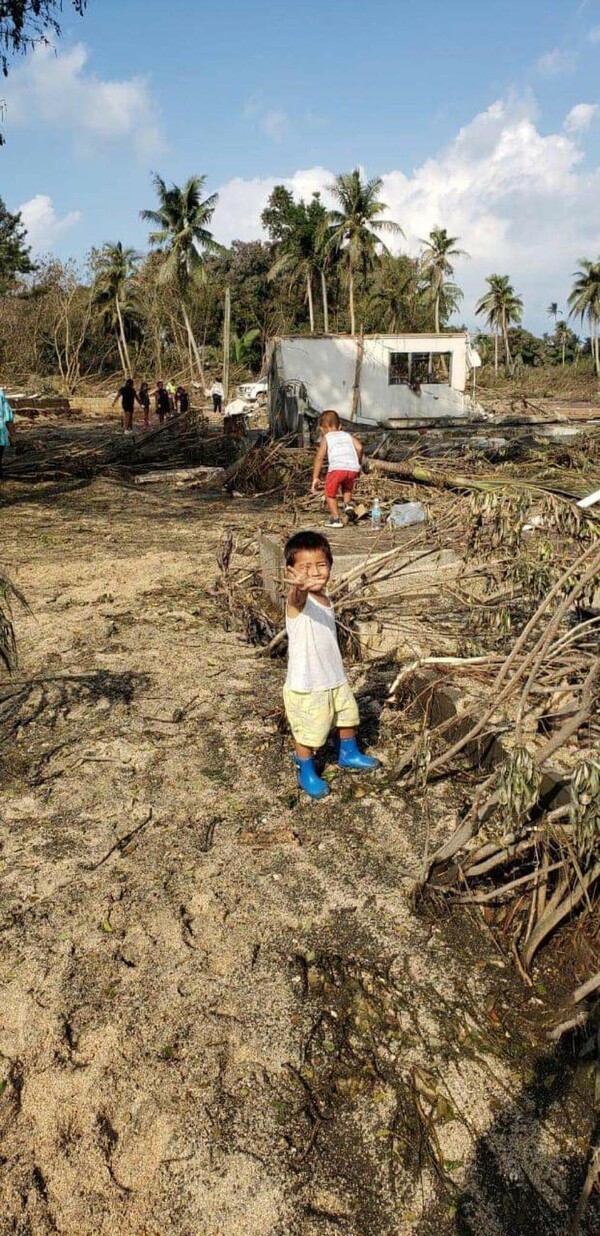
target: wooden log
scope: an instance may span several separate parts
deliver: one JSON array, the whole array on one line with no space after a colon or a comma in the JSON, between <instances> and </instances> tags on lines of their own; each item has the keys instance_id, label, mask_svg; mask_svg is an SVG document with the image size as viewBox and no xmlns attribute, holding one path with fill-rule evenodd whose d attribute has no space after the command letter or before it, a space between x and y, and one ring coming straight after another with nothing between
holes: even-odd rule
<instances>
[{"instance_id":1,"label":"wooden log","mask_svg":"<svg viewBox=\"0 0 600 1236\"><path fill-rule=\"evenodd\" d=\"M184 485L189 487L219 489L223 487L226 475L225 470L220 467L199 466L190 468L153 471L135 476L135 484L140 485L165 484Z\"/></svg>"},{"instance_id":2,"label":"wooden log","mask_svg":"<svg viewBox=\"0 0 600 1236\"><path fill-rule=\"evenodd\" d=\"M500 491L506 488L541 493L550 493L566 499L575 499L579 496L575 491L564 486L545 483L538 480L531 481L505 476L478 478L456 474L436 472L415 463L395 463L385 460L373 459L369 462L371 468L413 483L466 492L473 491L489 492Z\"/></svg>"}]
</instances>

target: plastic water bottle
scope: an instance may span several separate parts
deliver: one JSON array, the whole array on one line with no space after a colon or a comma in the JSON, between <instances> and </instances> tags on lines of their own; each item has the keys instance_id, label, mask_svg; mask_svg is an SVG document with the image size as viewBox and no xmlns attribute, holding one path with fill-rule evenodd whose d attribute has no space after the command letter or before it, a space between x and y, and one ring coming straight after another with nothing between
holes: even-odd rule
<instances>
[{"instance_id":1,"label":"plastic water bottle","mask_svg":"<svg viewBox=\"0 0 600 1236\"><path fill-rule=\"evenodd\" d=\"M373 530L380 530L382 525L382 512L379 498L376 497L373 502L371 513L371 525Z\"/></svg>"}]
</instances>

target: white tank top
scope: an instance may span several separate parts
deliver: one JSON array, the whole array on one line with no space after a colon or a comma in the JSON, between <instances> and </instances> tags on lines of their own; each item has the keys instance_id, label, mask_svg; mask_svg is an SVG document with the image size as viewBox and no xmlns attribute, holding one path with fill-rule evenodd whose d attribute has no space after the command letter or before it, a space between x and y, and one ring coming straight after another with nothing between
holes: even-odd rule
<instances>
[{"instance_id":1,"label":"white tank top","mask_svg":"<svg viewBox=\"0 0 600 1236\"><path fill-rule=\"evenodd\" d=\"M326 436L328 471L343 471L360 472L360 464L356 450L350 434L343 431L327 431Z\"/></svg>"},{"instance_id":2,"label":"white tank top","mask_svg":"<svg viewBox=\"0 0 600 1236\"><path fill-rule=\"evenodd\" d=\"M319 603L308 593L302 612L293 618L286 613L286 628L288 636L288 668L286 684L291 690L303 693L330 689L344 684L347 680L338 644L334 610Z\"/></svg>"}]
</instances>

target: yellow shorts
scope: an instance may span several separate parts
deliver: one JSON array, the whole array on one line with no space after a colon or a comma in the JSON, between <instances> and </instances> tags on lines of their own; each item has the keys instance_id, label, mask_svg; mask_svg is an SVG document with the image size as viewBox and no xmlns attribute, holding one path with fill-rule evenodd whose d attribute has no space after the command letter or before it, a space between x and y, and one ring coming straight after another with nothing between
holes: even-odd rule
<instances>
[{"instance_id":1,"label":"yellow shorts","mask_svg":"<svg viewBox=\"0 0 600 1236\"><path fill-rule=\"evenodd\" d=\"M359 721L359 712L355 698L348 684L345 683L335 688L311 692L295 692L286 685L283 692L286 715L295 741L301 745L315 749L321 747L325 742L333 724L339 727L348 728L358 727Z\"/></svg>"}]
</instances>

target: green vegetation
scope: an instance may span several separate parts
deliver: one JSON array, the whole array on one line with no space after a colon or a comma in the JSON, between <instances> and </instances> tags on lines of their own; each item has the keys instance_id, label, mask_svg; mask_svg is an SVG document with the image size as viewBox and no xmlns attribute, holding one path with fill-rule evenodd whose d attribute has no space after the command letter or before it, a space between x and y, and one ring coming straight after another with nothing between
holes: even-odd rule
<instances>
[{"instance_id":1,"label":"green vegetation","mask_svg":"<svg viewBox=\"0 0 600 1236\"><path fill-rule=\"evenodd\" d=\"M267 240L218 244L211 229L218 194L206 194L206 176L191 176L184 185L168 185L158 173L151 177L157 205L139 212L151 225L148 253L138 253L113 239L92 250L83 266L46 257L33 266L19 215L11 215L0 200L0 365L10 382L45 381L71 395L89 377L111 380L123 375L180 376L205 386L205 372L221 368L225 289L231 296L231 361L237 378L261 371L268 339L280 334L443 331L456 316L464 295L454 279L455 259L468 256L445 227L433 227L417 256L391 254L382 237L402 235L400 224L387 219L379 178L367 182L356 169L337 177L331 189L336 208L329 210L318 193L298 202L284 184L274 187L261 217ZM600 263L582 259L569 300L569 316L590 331L588 340L579 338L554 301L546 309L554 329L539 338L522 327L523 303L508 275L491 274L477 308L490 333L476 337L485 366L493 364L497 376L501 349L508 379L524 368L562 367L566 373L600 371Z\"/></svg>"},{"instance_id":2,"label":"green vegetation","mask_svg":"<svg viewBox=\"0 0 600 1236\"><path fill-rule=\"evenodd\" d=\"M434 329L438 334L441 328L442 315L441 310L444 306L444 320L454 312L463 298L462 291L449 281L454 269L450 259L462 256L468 256L465 251L455 247L459 237L450 237L446 229L434 228L431 232L428 240L423 242L422 271L433 301L434 309Z\"/></svg>"},{"instance_id":3,"label":"green vegetation","mask_svg":"<svg viewBox=\"0 0 600 1236\"><path fill-rule=\"evenodd\" d=\"M3 295L15 285L18 276L30 274L35 268L30 258L30 251L26 243L26 234L22 224L20 213L11 214L0 197L0 295Z\"/></svg>"},{"instance_id":4,"label":"green vegetation","mask_svg":"<svg viewBox=\"0 0 600 1236\"><path fill-rule=\"evenodd\" d=\"M352 334L356 334L355 298L355 282L359 279L365 284L368 276L376 265L380 253L388 252L379 235L381 231L393 234L403 234L399 224L379 217L387 211L387 206L378 197L382 182L378 177L363 183L359 169L354 169L351 173L338 175L331 189L339 208L330 212L329 237L329 249L342 255L348 284L350 328Z\"/></svg>"},{"instance_id":5,"label":"green vegetation","mask_svg":"<svg viewBox=\"0 0 600 1236\"><path fill-rule=\"evenodd\" d=\"M568 299L571 310L571 315L579 318L582 323L587 319L590 329L591 347L596 373L600 377L600 351L599 342L600 320L600 259L595 263L586 259L580 259L580 269L574 275L575 282L571 293Z\"/></svg>"},{"instance_id":6,"label":"green vegetation","mask_svg":"<svg viewBox=\"0 0 600 1236\"><path fill-rule=\"evenodd\" d=\"M132 369L125 327L125 319L134 316L135 307L128 294L140 259L133 249L123 247L120 241L115 244L106 244L92 259L92 266L95 271L95 281L93 297L95 305L103 315L104 321L110 331L114 332L122 368L126 377L132 375Z\"/></svg>"},{"instance_id":7,"label":"green vegetation","mask_svg":"<svg viewBox=\"0 0 600 1236\"><path fill-rule=\"evenodd\" d=\"M203 364L188 313L187 304L194 285L206 283L205 259L207 255L221 252L221 246L217 244L207 226L211 221L218 199L217 193L202 199L206 176L192 176L182 188L172 185L169 189L159 174L154 174L153 182L159 201L158 210L141 210L141 217L155 225L156 230L149 234L149 243L161 254L162 260L157 272L158 284L172 284L177 290L191 354L196 362L200 378L204 384Z\"/></svg>"},{"instance_id":8,"label":"green vegetation","mask_svg":"<svg viewBox=\"0 0 600 1236\"><path fill-rule=\"evenodd\" d=\"M475 313L485 315L486 324L495 332L495 372L498 372L498 341L500 333L504 339L505 363L508 371L511 360L509 338L509 328L512 323L518 323L522 320L523 302L520 296L516 295L508 277L494 274L486 279L489 289L479 301Z\"/></svg>"}]
</instances>

